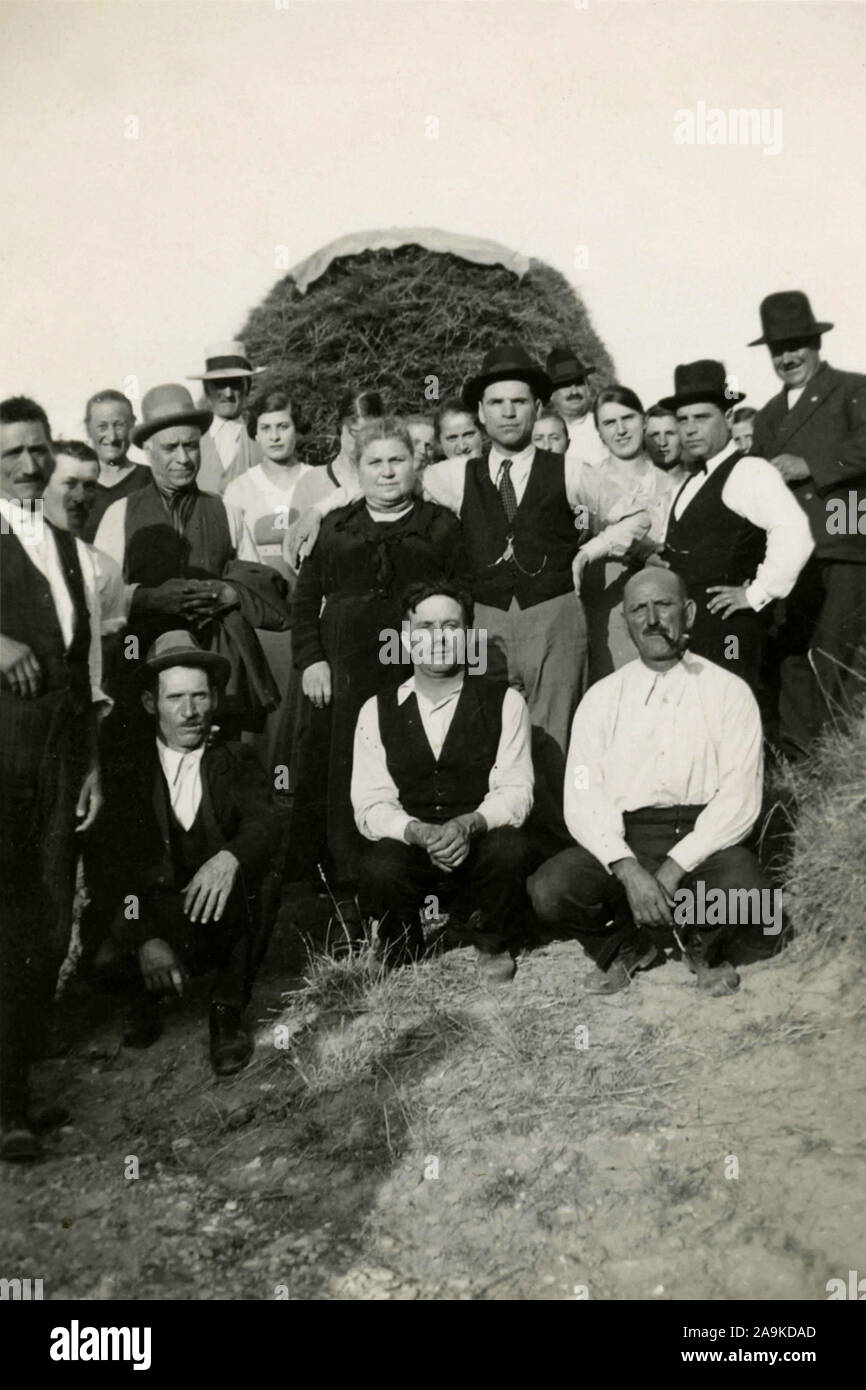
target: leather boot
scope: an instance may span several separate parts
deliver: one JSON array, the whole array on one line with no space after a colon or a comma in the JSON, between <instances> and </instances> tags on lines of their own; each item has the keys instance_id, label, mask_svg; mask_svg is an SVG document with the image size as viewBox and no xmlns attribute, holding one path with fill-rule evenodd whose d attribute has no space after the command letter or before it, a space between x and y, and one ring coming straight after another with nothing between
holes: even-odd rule
<instances>
[{"instance_id":1,"label":"leather boot","mask_svg":"<svg viewBox=\"0 0 866 1390\"><path fill-rule=\"evenodd\" d=\"M242 1022L242 1010L225 1004L212 1003L209 1016L210 1046L210 1057L215 1074L221 1076L231 1075L243 1069L249 1061L253 1051L252 1040Z\"/></svg>"}]
</instances>

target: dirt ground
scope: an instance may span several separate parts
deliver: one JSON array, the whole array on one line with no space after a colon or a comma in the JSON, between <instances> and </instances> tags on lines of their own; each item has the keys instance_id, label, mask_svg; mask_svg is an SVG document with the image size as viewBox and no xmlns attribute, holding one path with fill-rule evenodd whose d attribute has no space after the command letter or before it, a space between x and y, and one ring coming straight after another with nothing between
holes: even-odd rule
<instances>
[{"instance_id":1,"label":"dirt ground","mask_svg":"<svg viewBox=\"0 0 866 1390\"><path fill-rule=\"evenodd\" d=\"M471 950L450 951L384 979L372 977L369 962L321 963L304 978L297 939L282 918L251 1010L258 1023L255 1062L228 1082L213 1079L207 1059L207 1006L203 986L170 1012L164 1037L144 1053L122 1048L117 1002L69 989L60 1014L70 1051L39 1066L39 1096L65 1101L73 1121L49 1137L44 1163L0 1171L0 1237L4 1274L44 1279L44 1298L125 1299L826 1299L826 1280L866 1266L863 978L848 956L801 940L775 960L745 969L740 993L724 1000L700 997L681 962L644 974L628 992L606 999L583 992L588 964L574 943L554 943L523 956L514 984L491 993L479 983Z\"/></svg>"}]
</instances>

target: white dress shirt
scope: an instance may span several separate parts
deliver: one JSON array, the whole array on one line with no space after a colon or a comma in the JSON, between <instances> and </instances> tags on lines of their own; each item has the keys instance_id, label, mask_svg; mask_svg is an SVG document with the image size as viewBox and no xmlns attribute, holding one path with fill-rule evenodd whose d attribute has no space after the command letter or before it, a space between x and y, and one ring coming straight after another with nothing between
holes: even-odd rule
<instances>
[{"instance_id":1,"label":"white dress shirt","mask_svg":"<svg viewBox=\"0 0 866 1390\"><path fill-rule=\"evenodd\" d=\"M117 634L126 627L132 599L136 586L125 584L121 569L112 557L90 544L86 545L93 565L100 606L102 636Z\"/></svg>"},{"instance_id":2,"label":"white dress shirt","mask_svg":"<svg viewBox=\"0 0 866 1390\"><path fill-rule=\"evenodd\" d=\"M226 419L215 415L208 432L215 447L224 471L230 467L237 455L242 435L246 429L244 421L239 419Z\"/></svg>"},{"instance_id":3,"label":"white dress shirt","mask_svg":"<svg viewBox=\"0 0 866 1390\"><path fill-rule=\"evenodd\" d=\"M581 499L586 507L593 536L580 549L590 559L623 559L635 543L648 539L662 544L676 488L674 481L644 456L627 460L608 454L598 463L585 463L579 487Z\"/></svg>"},{"instance_id":4,"label":"white dress shirt","mask_svg":"<svg viewBox=\"0 0 866 1390\"><path fill-rule=\"evenodd\" d=\"M48 582L64 644L68 650L74 635L74 604L63 573L55 539L50 526L43 519L41 501L24 508L5 498L0 498L0 515L4 528L15 534L32 562ZM97 565L92 554L92 548L76 537L76 550L81 568L90 628L88 663L92 702L100 706L102 714L107 714L113 703L102 690L101 611Z\"/></svg>"},{"instance_id":5,"label":"white dress shirt","mask_svg":"<svg viewBox=\"0 0 866 1390\"><path fill-rule=\"evenodd\" d=\"M421 475L422 492L425 499L440 504L460 516L463 501L466 468L469 461L465 455L446 459L428 466ZM493 445L488 456L488 466L491 480L498 489L504 458L510 456L512 463L511 478L519 506L525 492L534 459L535 446L530 445L518 455L505 456ZM582 505L580 487L584 469L583 461L564 455L564 462L566 498L573 512L578 512Z\"/></svg>"},{"instance_id":6,"label":"white dress shirt","mask_svg":"<svg viewBox=\"0 0 866 1390\"><path fill-rule=\"evenodd\" d=\"M607 455L608 451L597 431L591 410L582 419L575 421L566 419L566 424L569 434L569 444L565 457L576 464L582 462L591 464L600 463Z\"/></svg>"},{"instance_id":7,"label":"white dress shirt","mask_svg":"<svg viewBox=\"0 0 866 1390\"><path fill-rule=\"evenodd\" d=\"M405 840L405 829L413 819L400 804L398 790L390 774L379 728L377 698L372 696L360 711L355 733L351 796L358 831L371 841L387 838ZM518 691L508 688L502 707L502 728L495 761L490 771L487 794L475 810L484 818L488 830L506 826L520 827L532 807L534 782L530 748L531 730L527 705ZM397 689L397 702L402 705L413 692L417 700L422 726L437 762L454 717L464 681L451 685L438 700L417 689L414 674Z\"/></svg>"},{"instance_id":8,"label":"white dress shirt","mask_svg":"<svg viewBox=\"0 0 866 1390\"><path fill-rule=\"evenodd\" d=\"M195 819L202 799L201 761L205 748L204 744L195 750L174 750L157 738L157 747L160 763L167 782L172 810L177 820L185 830L189 830Z\"/></svg>"},{"instance_id":9,"label":"white dress shirt","mask_svg":"<svg viewBox=\"0 0 866 1390\"><path fill-rule=\"evenodd\" d=\"M623 813L649 807L704 805L692 830L669 853L687 873L715 852L742 842L760 813L763 777L762 726L756 701L745 681L712 662L687 653L671 670L659 674L636 659L589 688L574 716L565 776L564 815L571 836L608 868L615 860L633 856L624 838Z\"/></svg>"},{"instance_id":10,"label":"white dress shirt","mask_svg":"<svg viewBox=\"0 0 866 1390\"><path fill-rule=\"evenodd\" d=\"M111 504L103 515L93 543L114 560L122 571L125 558L127 497ZM248 526L242 514L237 510L227 506L226 513L231 541L238 560L258 562L258 553Z\"/></svg>"},{"instance_id":11,"label":"white dress shirt","mask_svg":"<svg viewBox=\"0 0 866 1390\"><path fill-rule=\"evenodd\" d=\"M765 460L747 455L736 463L722 489L721 501L732 511L768 533L765 556L745 591L747 603L758 612L774 599L783 598L789 594L814 547L808 518L777 469ZM711 474L737 450L736 442L731 439L723 450L707 461L705 470L694 473L681 490L673 505L672 514L678 520Z\"/></svg>"}]
</instances>

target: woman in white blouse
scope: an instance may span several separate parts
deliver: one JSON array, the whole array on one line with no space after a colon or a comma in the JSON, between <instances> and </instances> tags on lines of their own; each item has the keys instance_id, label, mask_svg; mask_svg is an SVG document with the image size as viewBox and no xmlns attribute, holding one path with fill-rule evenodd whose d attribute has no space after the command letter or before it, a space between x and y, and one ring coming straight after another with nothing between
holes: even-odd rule
<instances>
[{"instance_id":1,"label":"woman in white blouse","mask_svg":"<svg viewBox=\"0 0 866 1390\"><path fill-rule=\"evenodd\" d=\"M609 453L599 464L585 463L579 491L591 537L580 549L574 563L575 584L584 599L589 635L589 674L590 684L636 657L637 652L628 634L622 610L623 591L629 575L643 564L650 553L661 548L676 486L666 474L655 467L644 449L644 409L638 396L629 388L616 384L599 392L594 409L596 428Z\"/></svg>"}]
</instances>

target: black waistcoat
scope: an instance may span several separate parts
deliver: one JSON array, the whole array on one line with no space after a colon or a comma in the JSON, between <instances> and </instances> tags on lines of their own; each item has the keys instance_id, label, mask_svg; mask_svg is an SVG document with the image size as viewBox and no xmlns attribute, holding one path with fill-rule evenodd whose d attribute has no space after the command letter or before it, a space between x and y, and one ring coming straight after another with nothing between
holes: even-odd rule
<instances>
[{"instance_id":1,"label":"black waistcoat","mask_svg":"<svg viewBox=\"0 0 866 1390\"><path fill-rule=\"evenodd\" d=\"M744 455L736 452L715 469L677 519L671 510L666 538L666 554L675 570L681 574L694 598L698 598L700 590L711 584L741 585L752 581L766 551L766 532L727 507L722 500L722 490L733 469Z\"/></svg>"},{"instance_id":2,"label":"black waistcoat","mask_svg":"<svg viewBox=\"0 0 866 1390\"><path fill-rule=\"evenodd\" d=\"M126 500L124 576L128 582L154 588L172 578L208 578L221 575L227 563L234 554L225 507L221 497L199 491L181 536L175 529L167 507L155 485L151 484L132 493Z\"/></svg>"},{"instance_id":3,"label":"black waistcoat","mask_svg":"<svg viewBox=\"0 0 866 1390\"><path fill-rule=\"evenodd\" d=\"M496 760L502 725L502 708L507 686L480 676L467 675L437 763L424 730L414 692L399 706L396 686L377 695L379 726L389 772L394 781L404 810L414 818L439 825L452 818L475 810L489 791L489 774Z\"/></svg>"},{"instance_id":4,"label":"black waistcoat","mask_svg":"<svg viewBox=\"0 0 866 1390\"><path fill-rule=\"evenodd\" d=\"M39 662L42 675L42 693L68 691L77 708L86 708L91 701L88 661L91 633L83 578L74 538L69 533L51 529L56 542L62 572L74 606L74 625L72 643L66 648L48 580L33 563L18 538L10 532L0 535L0 593L2 597L2 628L4 635L28 644Z\"/></svg>"},{"instance_id":5,"label":"black waistcoat","mask_svg":"<svg viewBox=\"0 0 866 1390\"><path fill-rule=\"evenodd\" d=\"M490 478L488 457L470 459L466 467L461 519L471 575L474 600L506 610L515 596L522 610L573 590L571 566L580 539L565 490L565 457L537 448L521 503L509 528L498 490ZM496 565L511 535L514 558Z\"/></svg>"}]
</instances>

